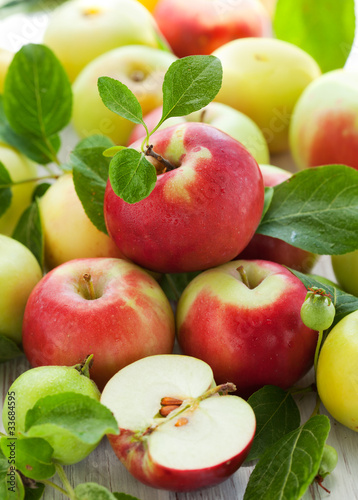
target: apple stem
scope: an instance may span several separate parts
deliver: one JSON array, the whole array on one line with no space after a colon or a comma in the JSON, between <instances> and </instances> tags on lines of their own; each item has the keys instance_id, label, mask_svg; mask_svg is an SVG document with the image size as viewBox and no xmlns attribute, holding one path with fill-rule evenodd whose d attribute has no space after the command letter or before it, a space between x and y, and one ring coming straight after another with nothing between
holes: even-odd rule
<instances>
[{"instance_id":1,"label":"apple stem","mask_svg":"<svg viewBox=\"0 0 358 500\"><path fill-rule=\"evenodd\" d=\"M326 488L322 483L323 483L323 477L319 475L318 474L315 478L315 480L321 488L329 494L332 492Z\"/></svg>"},{"instance_id":2,"label":"apple stem","mask_svg":"<svg viewBox=\"0 0 358 500\"><path fill-rule=\"evenodd\" d=\"M219 385L210 389L202 395L198 397L195 401L199 402L208 398L220 392L226 394L229 392L234 392L236 391L236 387L233 383L227 382L227 383Z\"/></svg>"},{"instance_id":3,"label":"apple stem","mask_svg":"<svg viewBox=\"0 0 358 500\"><path fill-rule=\"evenodd\" d=\"M90 378L90 371L89 371L93 363L93 354L89 355L88 355L83 363L75 365L74 368L82 375L88 377L86 378Z\"/></svg>"},{"instance_id":4,"label":"apple stem","mask_svg":"<svg viewBox=\"0 0 358 500\"><path fill-rule=\"evenodd\" d=\"M167 171L173 170L177 168L170 162L158 154L153 151L153 145L148 145L145 151L145 156L150 156L154 158L161 163L164 167L163 171L160 173L164 173Z\"/></svg>"},{"instance_id":5,"label":"apple stem","mask_svg":"<svg viewBox=\"0 0 358 500\"><path fill-rule=\"evenodd\" d=\"M207 114L207 109L205 108L201 111L200 116L199 122L204 123L204 119L206 114Z\"/></svg>"},{"instance_id":6,"label":"apple stem","mask_svg":"<svg viewBox=\"0 0 358 500\"><path fill-rule=\"evenodd\" d=\"M317 373L317 367L319 354L323 338L323 330L320 330L318 333L318 338L315 353L314 361L314 365L315 373Z\"/></svg>"},{"instance_id":7,"label":"apple stem","mask_svg":"<svg viewBox=\"0 0 358 500\"><path fill-rule=\"evenodd\" d=\"M84 281L86 282L87 288L88 293L90 300L94 300L97 298L95 292L93 283L91 275L89 273L85 273L83 276Z\"/></svg>"},{"instance_id":8,"label":"apple stem","mask_svg":"<svg viewBox=\"0 0 358 500\"><path fill-rule=\"evenodd\" d=\"M244 266L240 265L237 269L237 270L239 273L243 283L250 289L251 288L249 282L246 271L244 268Z\"/></svg>"}]
</instances>

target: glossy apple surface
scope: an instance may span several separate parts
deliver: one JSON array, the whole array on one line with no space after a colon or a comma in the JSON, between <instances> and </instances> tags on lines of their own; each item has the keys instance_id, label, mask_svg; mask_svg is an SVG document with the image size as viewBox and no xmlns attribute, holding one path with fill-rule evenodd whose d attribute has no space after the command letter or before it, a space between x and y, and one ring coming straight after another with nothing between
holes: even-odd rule
<instances>
[{"instance_id":1,"label":"glossy apple surface","mask_svg":"<svg viewBox=\"0 0 358 500\"><path fill-rule=\"evenodd\" d=\"M154 189L148 197L134 204L127 203L117 196L108 182L105 194L104 213L108 232L124 255L143 267L160 272L187 272L205 269L226 262L235 257L251 238L259 222L263 207L263 183L260 170L255 160L240 143L212 126L200 123L187 123L155 132L150 138L155 152L168 160L177 168L158 175ZM132 147L140 147L140 141Z\"/></svg>"},{"instance_id":2,"label":"glossy apple surface","mask_svg":"<svg viewBox=\"0 0 358 500\"><path fill-rule=\"evenodd\" d=\"M158 29L152 16L145 7L135 0L74 0L57 7L52 13L44 35L44 43L53 50L63 65L71 81L74 81L77 76L88 63L102 54L120 46L138 44L158 48Z\"/></svg>"},{"instance_id":3,"label":"glossy apple surface","mask_svg":"<svg viewBox=\"0 0 358 500\"><path fill-rule=\"evenodd\" d=\"M317 372L317 385L318 393L324 405L333 418L354 431L358 432L358 388L357 384L358 376L358 310L347 315L335 325L328 335L321 349L318 361Z\"/></svg>"},{"instance_id":4,"label":"glossy apple surface","mask_svg":"<svg viewBox=\"0 0 358 500\"><path fill-rule=\"evenodd\" d=\"M108 382L101 396L101 402L111 410L117 420L120 431L119 436L109 435L109 440L117 456L134 476L143 483L153 487L175 491L188 491L214 485L225 480L240 467L249 451L255 432L255 417L252 409L244 400L236 396L212 394L215 384L211 368L205 363L189 356L171 355L169 356L152 356L131 364L119 372ZM163 406L163 398L174 398L180 403L164 417L161 412L168 407Z\"/></svg>"},{"instance_id":5,"label":"glossy apple surface","mask_svg":"<svg viewBox=\"0 0 358 500\"><path fill-rule=\"evenodd\" d=\"M247 116L231 107L221 103L213 102L201 110L190 114L184 117L172 117L165 121L158 129L163 129L176 124L188 122L202 122L213 126L233 137L244 145L252 155L258 163L268 163L270 158L267 144L261 131L255 123ZM162 107L158 107L146 115L144 119L149 131L153 130L161 118L162 112ZM141 124L137 124L133 130L127 144L131 144L145 135L145 129Z\"/></svg>"},{"instance_id":6,"label":"glossy apple surface","mask_svg":"<svg viewBox=\"0 0 358 500\"><path fill-rule=\"evenodd\" d=\"M23 212L30 204L33 191L35 187L35 182L28 182L12 187L12 194L11 205L0 218L0 233L11 236L20 217ZM0 160L8 171L12 180L16 182L22 181L28 179L35 179L37 176L37 169L36 165L12 147L0 142Z\"/></svg>"},{"instance_id":7,"label":"glossy apple surface","mask_svg":"<svg viewBox=\"0 0 358 500\"><path fill-rule=\"evenodd\" d=\"M0 234L0 279L2 290L0 297L0 334L13 340L15 343L20 344L22 336L22 324L25 307L29 296L32 290L42 277L42 271L36 259L30 250L18 241L4 235Z\"/></svg>"},{"instance_id":8,"label":"glossy apple surface","mask_svg":"<svg viewBox=\"0 0 358 500\"><path fill-rule=\"evenodd\" d=\"M26 305L23 326L23 345L26 356L33 367L47 365L65 365L70 366L82 362L90 352L95 356L90 372L91 376L101 390L105 384L119 369L140 358L154 354L172 353L174 339L174 322L172 309L164 293L154 279L140 268L121 259L98 258L73 260L59 266L45 276L31 294ZM88 287L88 276L92 279L93 294Z\"/></svg>"},{"instance_id":9,"label":"glossy apple surface","mask_svg":"<svg viewBox=\"0 0 358 500\"><path fill-rule=\"evenodd\" d=\"M223 0L219 2L203 0L159 0L154 10L154 16L162 33L167 40L173 51L179 57L203 54L209 55L217 48L235 39L250 37L269 37L272 33L271 19L266 10L258 0L240 0L239 2L230 0Z\"/></svg>"},{"instance_id":10,"label":"glossy apple surface","mask_svg":"<svg viewBox=\"0 0 358 500\"><path fill-rule=\"evenodd\" d=\"M99 401L100 393L94 382L73 367L57 366L47 366L30 369L24 372L13 382L8 391L5 400L2 415L5 430L7 430L10 412L8 408L15 407L15 429L11 427L16 436L25 432L25 420L27 411L33 408L38 400L46 396L67 392L73 392L88 396ZM44 437L54 449L53 459L63 464L74 464L86 457L98 444L89 445L71 435L64 429L51 427L46 429L46 425L32 427L27 434L30 437Z\"/></svg>"},{"instance_id":11,"label":"glossy apple surface","mask_svg":"<svg viewBox=\"0 0 358 500\"><path fill-rule=\"evenodd\" d=\"M358 126L357 122L358 110L358 73L341 70L337 70L325 74L307 87L295 106L290 127L290 146L295 161L300 168L330 164L344 164L358 169Z\"/></svg>"},{"instance_id":12,"label":"glossy apple surface","mask_svg":"<svg viewBox=\"0 0 358 500\"><path fill-rule=\"evenodd\" d=\"M312 366L318 333L304 326L300 316L300 310L306 295L306 289L300 280L281 265L263 260L236 260L213 269L203 272L191 281L180 298L177 309L177 328L179 344L185 354L200 358L212 367L217 384L229 380L237 386L238 394L246 398L264 385L271 384L287 389L299 380ZM248 279L246 284L238 269L242 265Z\"/></svg>"},{"instance_id":13,"label":"glossy apple surface","mask_svg":"<svg viewBox=\"0 0 358 500\"><path fill-rule=\"evenodd\" d=\"M75 190L72 175L68 173L63 175L49 188L40 201L40 208L45 247L45 259L47 268L51 269L67 261L79 258L112 257L121 258L121 253L110 237L96 228L86 214Z\"/></svg>"},{"instance_id":14,"label":"glossy apple surface","mask_svg":"<svg viewBox=\"0 0 358 500\"><path fill-rule=\"evenodd\" d=\"M0 94L2 94L4 89L4 83L8 68L12 60L14 54L6 49L0 48Z\"/></svg>"},{"instance_id":15,"label":"glossy apple surface","mask_svg":"<svg viewBox=\"0 0 358 500\"><path fill-rule=\"evenodd\" d=\"M306 273L312 269L317 260L318 256L312 253L289 244L282 240L265 235L255 233L253 237L247 246L240 254L237 258L244 259L262 259L278 263L299 271ZM265 187L272 187L283 182L293 175L284 169L270 165L259 165L262 173Z\"/></svg>"},{"instance_id":16,"label":"glossy apple surface","mask_svg":"<svg viewBox=\"0 0 358 500\"><path fill-rule=\"evenodd\" d=\"M304 89L321 74L320 68L313 58L301 49L294 45L277 39L259 38L246 38L232 41L220 47L213 53L221 60L223 67L223 84L215 100L229 105L245 114L255 121L262 131L272 153L280 152L289 149L288 136L289 125L294 106Z\"/></svg>"},{"instance_id":17,"label":"glossy apple surface","mask_svg":"<svg viewBox=\"0 0 358 500\"><path fill-rule=\"evenodd\" d=\"M334 273L337 280L340 286L347 292L358 297L358 250L340 255L335 255L331 256L331 260Z\"/></svg>"}]
</instances>

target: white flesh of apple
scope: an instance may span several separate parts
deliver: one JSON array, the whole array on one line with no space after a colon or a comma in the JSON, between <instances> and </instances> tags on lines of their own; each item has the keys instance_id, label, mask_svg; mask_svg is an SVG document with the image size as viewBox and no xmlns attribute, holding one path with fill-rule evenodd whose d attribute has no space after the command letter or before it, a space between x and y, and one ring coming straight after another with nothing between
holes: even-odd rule
<instances>
[{"instance_id":1,"label":"white flesh of apple","mask_svg":"<svg viewBox=\"0 0 358 500\"><path fill-rule=\"evenodd\" d=\"M253 411L246 401L236 396L224 396L214 395L189 408L191 398L198 398L215 385L211 368L204 362L193 357L177 355L159 355L142 359L122 369L108 382L102 394L101 402L113 412L120 428L137 432L144 432L151 427L156 428L146 436L149 453L153 461L165 467L173 469L192 470L215 466L239 454L252 440L255 430L255 417ZM181 407L169 414L166 418L157 416L161 407L160 402L163 397L173 397L184 401ZM186 425L176 426L177 420L187 419Z\"/></svg>"}]
</instances>

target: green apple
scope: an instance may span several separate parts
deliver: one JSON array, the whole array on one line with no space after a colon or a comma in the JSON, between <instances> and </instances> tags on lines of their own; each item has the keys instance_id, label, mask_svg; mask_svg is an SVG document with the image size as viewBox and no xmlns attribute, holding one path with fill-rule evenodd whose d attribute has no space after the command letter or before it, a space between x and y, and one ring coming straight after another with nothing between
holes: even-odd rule
<instances>
[{"instance_id":1,"label":"green apple","mask_svg":"<svg viewBox=\"0 0 358 500\"><path fill-rule=\"evenodd\" d=\"M317 385L318 393L323 403L327 410L336 420L354 431L358 432L358 326L358 310L349 314L336 324L329 334L324 343L319 356L317 370Z\"/></svg>"},{"instance_id":2,"label":"green apple","mask_svg":"<svg viewBox=\"0 0 358 500\"><path fill-rule=\"evenodd\" d=\"M51 17L44 35L44 43L54 51L66 70L72 82L83 68L91 61L105 52L124 45L141 44L158 48L158 28L151 14L145 7L135 0L73 0L57 7Z\"/></svg>"},{"instance_id":3,"label":"green apple","mask_svg":"<svg viewBox=\"0 0 358 500\"><path fill-rule=\"evenodd\" d=\"M293 109L296 102L306 86L321 74L320 68L313 58L303 50L292 44L277 39L259 38L245 38L232 41L222 46L212 53L221 60L223 67L223 84L215 100L230 105L252 118L260 127L269 146L271 152L278 152L288 149L288 130Z\"/></svg>"},{"instance_id":4,"label":"green apple","mask_svg":"<svg viewBox=\"0 0 358 500\"><path fill-rule=\"evenodd\" d=\"M13 187L11 205L0 218L0 233L11 236L20 216L31 201L31 197L35 186L35 182L27 182ZM33 179L37 177L37 166L13 148L1 142L0 143L0 160L9 172L11 177L14 182L22 181L28 179Z\"/></svg>"},{"instance_id":5,"label":"green apple","mask_svg":"<svg viewBox=\"0 0 358 500\"><path fill-rule=\"evenodd\" d=\"M100 56L91 62L78 76L73 85L73 125L79 137L85 137L97 133L106 135L118 144L126 145L134 124L128 120L119 116L108 109L103 103L99 95L97 85L98 78L102 76L109 76L122 82L135 94L141 105L144 115L156 107L162 104L162 85L165 74L171 63L175 61L176 57L170 53L157 49L141 45L129 45L114 49Z\"/></svg>"},{"instance_id":6,"label":"green apple","mask_svg":"<svg viewBox=\"0 0 358 500\"><path fill-rule=\"evenodd\" d=\"M22 325L24 312L27 300L32 290L42 277L42 271L36 259L29 249L19 242L5 235L0 235L0 281L2 289L0 296L0 334L11 339L19 345L22 337Z\"/></svg>"},{"instance_id":7,"label":"green apple","mask_svg":"<svg viewBox=\"0 0 358 500\"><path fill-rule=\"evenodd\" d=\"M51 269L65 262L78 258L101 257L114 257L121 258L122 254L110 237L97 229L87 216L76 193L71 172L61 176L47 191L40 201L40 209L45 245L45 257L46 267Z\"/></svg>"},{"instance_id":8,"label":"green apple","mask_svg":"<svg viewBox=\"0 0 358 500\"><path fill-rule=\"evenodd\" d=\"M340 255L332 255L331 258L332 265L335 276L339 284L343 289L345 291L353 295L358 296L358 249L355 251Z\"/></svg>"},{"instance_id":9,"label":"green apple","mask_svg":"<svg viewBox=\"0 0 358 500\"><path fill-rule=\"evenodd\" d=\"M25 432L25 421L27 411L34 407L40 398L65 392L76 392L99 401L100 393L95 383L82 373L80 368L60 366L44 366L30 369L21 374L13 383L7 393L4 404L2 416L5 430L15 432L15 437ZM42 426L35 427L26 433L31 437L44 437L54 449L53 458L63 464L73 464L85 458L97 445L89 445L72 436L68 431L47 424ZM15 419L10 420L12 406L14 407Z\"/></svg>"},{"instance_id":10,"label":"green apple","mask_svg":"<svg viewBox=\"0 0 358 500\"><path fill-rule=\"evenodd\" d=\"M0 94L2 94L4 89L4 83L8 68L12 60L14 54L6 49L0 48Z\"/></svg>"}]
</instances>

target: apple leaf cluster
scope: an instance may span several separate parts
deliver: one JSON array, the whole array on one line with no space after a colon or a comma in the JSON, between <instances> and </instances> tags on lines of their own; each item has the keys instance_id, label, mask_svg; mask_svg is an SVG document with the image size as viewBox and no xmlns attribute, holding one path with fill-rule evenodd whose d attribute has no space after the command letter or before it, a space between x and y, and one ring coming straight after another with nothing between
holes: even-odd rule
<instances>
[{"instance_id":1,"label":"apple leaf cluster","mask_svg":"<svg viewBox=\"0 0 358 500\"><path fill-rule=\"evenodd\" d=\"M318 0L311 2L304 0L278 0L276 7L274 19L274 30L277 38L297 45L311 55L319 64L323 72L329 71L343 67L352 48L355 32L355 15L354 0Z\"/></svg>"}]
</instances>

